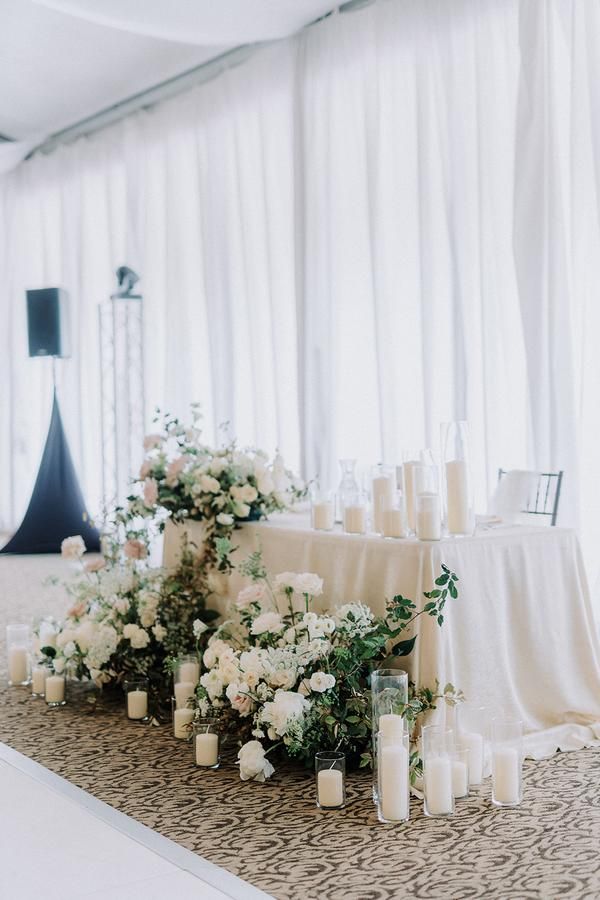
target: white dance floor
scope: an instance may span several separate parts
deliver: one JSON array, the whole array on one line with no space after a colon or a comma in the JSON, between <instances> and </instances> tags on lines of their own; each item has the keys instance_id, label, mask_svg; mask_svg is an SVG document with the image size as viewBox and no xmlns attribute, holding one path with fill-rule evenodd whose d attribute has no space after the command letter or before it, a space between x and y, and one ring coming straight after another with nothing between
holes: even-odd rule
<instances>
[{"instance_id":1,"label":"white dance floor","mask_svg":"<svg viewBox=\"0 0 600 900\"><path fill-rule=\"evenodd\" d=\"M268 896L229 873L122 814L3 744L0 744L0 897L4 900L97 900L159 900L172 897L180 900L268 900Z\"/></svg>"}]
</instances>

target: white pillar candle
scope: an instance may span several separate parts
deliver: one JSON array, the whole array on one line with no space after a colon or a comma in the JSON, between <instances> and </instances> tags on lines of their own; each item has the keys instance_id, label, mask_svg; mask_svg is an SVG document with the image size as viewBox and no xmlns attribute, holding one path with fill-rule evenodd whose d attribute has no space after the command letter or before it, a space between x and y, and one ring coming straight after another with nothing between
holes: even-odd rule
<instances>
[{"instance_id":1,"label":"white pillar candle","mask_svg":"<svg viewBox=\"0 0 600 900\"><path fill-rule=\"evenodd\" d=\"M464 749L469 749L469 762L468 766L469 772L469 785L476 785L481 784L483 780L484 744L482 735L476 732L465 732L460 735L460 746Z\"/></svg>"},{"instance_id":2,"label":"white pillar candle","mask_svg":"<svg viewBox=\"0 0 600 900\"><path fill-rule=\"evenodd\" d=\"M61 675L54 674L47 677L45 683L45 699L47 703L62 703L65 698L65 678Z\"/></svg>"},{"instance_id":3,"label":"white pillar candle","mask_svg":"<svg viewBox=\"0 0 600 900\"><path fill-rule=\"evenodd\" d=\"M218 735L210 732L202 733L196 735L195 744L195 759L198 766L212 767L217 765L218 761Z\"/></svg>"},{"instance_id":4,"label":"white pillar candle","mask_svg":"<svg viewBox=\"0 0 600 900\"><path fill-rule=\"evenodd\" d=\"M365 534L367 527L367 516L365 506L353 505L351 506L344 506L343 515L343 524L344 530L348 533L354 533Z\"/></svg>"},{"instance_id":5,"label":"white pillar candle","mask_svg":"<svg viewBox=\"0 0 600 900\"><path fill-rule=\"evenodd\" d=\"M181 681L174 685L174 692L176 700L176 705L177 709L185 708L187 704L188 699L194 695L196 685L193 682Z\"/></svg>"},{"instance_id":6,"label":"white pillar candle","mask_svg":"<svg viewBox=\"0 0 600 900\"><path fill-rule=\"evenodd\" d=\"M403 508L392 508L388 509L384 509L382 513L382 532L384 537L397 538L406 537L408 529L406 516Z\"/></svg>"},{"instance_id":7,"label":"white pillar candle","mask_svg":"<svg viewBox=\"0 0 600 900\"><path fill-rule=\"evenodd\" d=\"M22 683L27 681L29 676L29 665L28 652L25 647L15 646L10 646L8 652L8 666L9 680L14 684Z\"/></svg>"},{"instance_id":8,"label":"white pillar candle","mask_svg":"<svg viewBox=\"0 0 600 900\"><path fill-rule=\"evenodd\" d=\"M416 530L416 497L423 489L425 478L425 468L418 460L408 461L403 464L403 472L404 490L406 501L408 525L412 532Z\"/></svg>"},{"instance_id":9,"label":"white pillar candle","mask_svg":"<svg viewBox=\"0 0 600 900\"><path fill-rule=\"evenodd\" d=\"M471 530L471 512L469 504L468 468L465 460L454 460L446 463L447 520L448 532L452 534L468 534Z\"/></svg>"},{"instance_id":10,"label":"white pillar candle","mask_svg":"<svg viewBox=\"0 0 600 900\"><path fill-rule=\"evenodd\" d=\"M493 799L499 803L512 804L518 803L520 799L520 780L521 762L517 749L513 747L496 747L492 753L492 767Z\"/></svg>"},{"instance_id":11,"label":"white pillar candle","mask_svg":"<svg viewBox=\"0 0 600 900\"><path fill-rule=\"evenodd\" d=\"M194 710L186 708L181 709L175 709L173 719L174 737L178 739L187 739L191 733L189 726L193 720L194 716Z\"/></svg>"},{"instance_id":12,"label":"white pillar candle","mask_svg":"<svg viewBox=\"0 0 600 900\"><path fill-rule=\"evenodd\" d=\"M379 762L380 766L379 779L379 797L381 805L381 814L384 819L391 821L400 821L408 818L409 793L408 789L409 779L408 755L404 746L396 744L381 747Z\"/></svg>"},{"instance_id":13,"label":"white pillar candle","mask_svg":"<svg viewBox=\"0 0 600 900\"><path fill-rule=\"evenodd\" d=\"M198 683L200 675L200 666L198 662L184 662L179 665L177 675L177 682L191 682L195 685Z\"/></svg>"},{"instance_id":14,"label":"white pillar candle","mask_svg":"<svg viewBox=\"0 0 600 900\"><path fill-rule=\"evenodd\" d=\"M40 647L50 647L55 648L57 636L56 632L53 626L43 622L40 627L39 637Z\"/></svg>"},{"instance_id":15,"label":"white pillar candle","mask_svg":"<svg viewBox=\"0 0 600 900\"><path fill-rule=\"evenodd\" d=\"M450 759L446 757L434 757L427 760L425 764L424 782L427 810L430 814L437 815L451 814L453 802L452 781L452 772Z\"/></svg>"},{"instance_id":16,"label":"white pillar candle","mask_svg":"<svg viewBox=\"0 0 600 900\"><path fill-rule=\"evenodd\" d=\"M417 501L417 537L421 540L440 540L441 536L441 512L439 494L426 492L418 494Z\"/></svg>"},{"instance_id":17,"label":"white pillar candle","mask_svg":"<svg viewBox=\"0 0 600 900\"><path fill-rule=\"evenodd\" d=\"M42 666L35 666L32 671L32 692L38 694L44 694L45 690L45 682L49 672L47 668Z\"/></svg>"},{"instance_id":18,"label":"white pillar candle","mask_svg":"<svg viewBox=\"0 0 600 900\"><path fill-rule=\"evenodd\" d=\"M384 738L401 742L403 738L404 730L404 722L402 716L391 713L387 713L379 716L379 730Z\"/></svg>"},{"instance_id":19,"label":"white pillar candle","mask_svg":"<svg viewBox=\"0 0 600 900\"><path fill-rule=\"evenodd\" d=\"M143 690L133 690L127 692L127 714L129 719L136 720L142 719L146 717L148 713L148 693Z\"/></svg>"},{"instance_id":20,"label":"white pillar candle","mask_svg":"<svg viewBox=\"0 0 600 900\"><path fill-rule=\"evenodd\" d=\"M344 802L343 785L343 776L341 770L334 769L322 769L318 772L317 781L317 786L319 805L323 807L337 807L342 806Z\"/></svg>"},{"instance_id":21,"label":"white pillar candle","mask_svg":"<svg viewBox=\"0 0 600 900\"><path fill-rule=\"evenodd\" d=\"M312 527L317 530L323 530L327 531L332 530L334 526L335 512L334 503L331 501L319 501L312 504Z\"/></svg>"},{"instance_id":22,"label":"white pillar candle","mask_svg":"<svg viewBox=\"0 0 600 900\"><path fill-rule=\"evenodd\" d=\"M383 510L393 505L395 490L394 478L390 475L377 475L372 480L372 499L373 521L373 530L380 534L383 530Z\"/></svg>"},{"instance_id":23,"label":"white pillar candle","mask_svg":"<svg viewBox=\"0 0 600 900\"><path fill-rule=\"evenodd\" d=\"M466 763L461 760L453 760L452 765L452 788L454 797L457 798L465 797L468 793L468 768Z\"/></svg>"}]
</instances>

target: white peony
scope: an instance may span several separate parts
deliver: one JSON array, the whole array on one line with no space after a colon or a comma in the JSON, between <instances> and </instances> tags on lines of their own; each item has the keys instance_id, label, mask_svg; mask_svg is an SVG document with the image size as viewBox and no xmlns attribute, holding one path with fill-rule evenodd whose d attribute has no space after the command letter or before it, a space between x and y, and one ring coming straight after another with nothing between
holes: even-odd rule
<instances>
[{"instance_id":1,"label":"white peony","mask_svg":"<svg viewBox=\"0 0 600 900\"><path fill-rule=\"evenodd\" d=\"M241 780L254 780L263 782L273 774L274 769L270 762L266 758L264 749L258 740L252 740L243 745L238 753Z\"/></svg>"},{"instance_id":2,"label":"white peony","mask_svg":"<svg viewBox=\"0 0 600 900\"><path fill-rule=\"evenodd\" d=\"M211 700L215 700L221 697L223 692L223 684L220 679L217 670L211 668L211 671L203 674L200 679L200 683L206 690Z\"/></svg>"},{"instance_id":3,"label":"white peony","mask_svg":"<svg viewBox=\"0 0 600 900\"><path fill-rule=\"evenodd\" d=\"M254 603L259 603L266 597L266 589L263 584L258 583L254 583L243 589L239 593L236 599L235 604L238 610L242 610L247 608Z\"/></svg>"},{"instance_id":4,"label":"white peony","mask_svg":"<svg viewBox=\"0 0 600 900\"><path fill-rule=\"evenodd\" d=\"M67 659L71 658L76 652L76 646L74 642L70 641L64 646L63 651L64 657Z\"/></svg>"},{"instance_id":5,"label":"white peony","mask_svg":"<svg viewBox=\"0 0 600 900\"><path fill-rule=\"evenodd\" d=\"M88 619L83 621L76 629L73 639L79 646L82 652L86 653L95 640L98 626L93 622Z\"/></svg>"},{"instance_id":6,"label":"white peony","mask_svg":"<svg viewBox=\"0 0 600 900\"><path fill-rule=\"evenodd\" d=\"M311 676L309 684L312 691L322 693L334 687L336 680L334 676L328 673L317 671Z\"/></svg>"},{"instance_id":7,"label":"white peony","mask_svg":"<svg viewBox=\"0 0 600 900\"><path fill-rule=\"evenodd\" d=\"M260 615L252 622L251 631L251 635L260 635L266 633L278 633L282 631L285 626L280 614L276 612L265 612Z\"/></svg>"},{"instance_id":8,"label":"white peony","mask_svg":"<svg viewBox=\"0 0 600 900\"><path fill-rule=\"evenodd\" d=\"M63 559L72 560L80 559L86 551L86 547L82 537L78 535L65 538L61 544L61 555Z\"/></svg>"},{"instance_id":9,"label":"white peony","mask_svg":"<svg viewBox=\"0 0 600 900\"><path fill-rule=\"evenodd\" d=\"M261 712L261 721L266 722L275 732L279 736L284 736L292 722L302 717L305 710L310 707L310 703L300 693L282 690L277 690L274 697L273 701L265 703Z\"/></svg>"}]
</instances>

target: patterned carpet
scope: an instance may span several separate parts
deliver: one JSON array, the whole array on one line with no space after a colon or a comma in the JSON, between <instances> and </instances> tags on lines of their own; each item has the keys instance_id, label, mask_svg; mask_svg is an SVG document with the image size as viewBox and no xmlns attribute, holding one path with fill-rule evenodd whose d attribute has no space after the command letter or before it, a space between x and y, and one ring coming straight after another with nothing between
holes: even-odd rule
<instances>
[{"instance_id":1,"label":"patterned carpet","mask_svg":"<svg viewBox=\"0 0 600 900\"><path fill-rule=\"evenodd\" d=\"M448 820L425 819L420 801L413 801L410 825L397 827L377 823L372 802L370 776L353 774L349 780L349 804L345 811L324 813L315 808L313 775L300 770L279 771L267 784L241 783L232 758L221 770L204 772L192 766L190 747L173 739L169 728L129 724L120 708L106 701L91 715L81 700L61 710L48 711L42 702L32 700L25 689L1 689L0 739L100 799L266 891L278 900L402 900L406 898L519 898L600 898L600 753L596 750L584 750L525 765L525 801L519 809L497 810L489 804L489 781L468 799L459 802L456 815ZM47 597L28 587L17 560L0 558L0 619L20 620L49 606Z\"/></svg>"}]
</instances>

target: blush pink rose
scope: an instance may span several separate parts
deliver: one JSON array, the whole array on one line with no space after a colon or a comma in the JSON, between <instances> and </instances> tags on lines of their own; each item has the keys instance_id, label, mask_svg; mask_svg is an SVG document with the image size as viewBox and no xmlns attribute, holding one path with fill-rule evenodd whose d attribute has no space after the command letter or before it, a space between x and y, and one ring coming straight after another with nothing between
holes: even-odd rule
<instances>
[{"instance_id":1,"label":"blush pink rose","mask_svg":"<svg viewBox=\"0 0 600 900\"><path fill-rule=\"evenodd\" d=\"M170 463L167 469L165 481L168 486L172 487L176 485L179 475L185 467L186 461L185 456L180 456Z\"/></svg>"},{"instance_id":2,"label":"blush pink rose","mask_svg":"<svg viewBox=\"0 0 600 900\"><path fill-rule=\"evenodd\" d=\"M80 602L72 606L67 612L67 617L79 618L85 613L86 609L86 604L80 601Z\"/></svg>"},{"instance_id":3,"label":"blush pink rose","mask_svg":"<svg viewBox=\"0 0 600 900\"><path fill-rule=\"evenodd\" d=\"M146 479L150 474L153 468L153 464L151 460L145 460L142 464L139 474L139 478L142 480Z\"/></svg>"},{"instance_id":4,"label":"blush pink rose","mask_svg":"<svg viewBox=\"0 0 600 900\"><path fill-rule=\"evenodd\" d=\"M163 442L163 437L158 434L149 434L144 437L143 446L146 452L161 446Z\"/></svg>"},{"instance_id":5,"label":"blush pink rose","mask_svg":"<svg viewBox=\"0 0 600 900\"><path fill-rule=\"evenodd\" d=\"M105 567L105 560L102 558L98 558L100 559L90 560L85 563L84 566L85 571L91 573L100 571L101 569Z\"/></svg>"},{"instance_id":6,"label":"blush pink rose","mask_svg":"<svg viewBox=\"0 0 600 900\"><path fill-rule=\"evenodd\" d=\"M123 548L125 556L130 559L140 560L146 558L147 554L147 549L145 545L142 541L135 539L128 539Z\"/></svg>"},{"instance_id":7,"label":"blush pink rose","mask_svg":"<svg viewBox=\"0 0 600 900\"><path fill-rule=\"evenodd\" d=\"M158 484L154 478L146 478L143 491L144 502L147 507L151 507L155 506L158 499Z\"/></svg>"}]
</instances>

